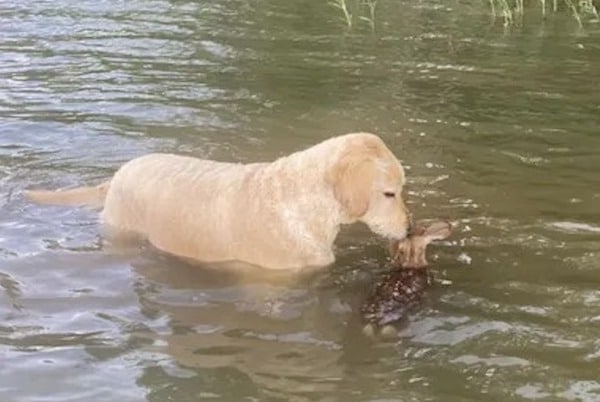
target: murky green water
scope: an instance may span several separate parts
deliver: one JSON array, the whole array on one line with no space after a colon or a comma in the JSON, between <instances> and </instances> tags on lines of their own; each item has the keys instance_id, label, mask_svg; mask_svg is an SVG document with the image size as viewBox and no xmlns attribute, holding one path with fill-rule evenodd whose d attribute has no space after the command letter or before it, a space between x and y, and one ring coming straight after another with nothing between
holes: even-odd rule
<instances>
[{"instance_id":1,"label":"murky green water","mask_svg":"<svg viewBox=\"0 0 600 402\"><path fill-rule=\"evenodd\" d=\"M335 10L321 1L230 1L194 2L185 0L79 1L0 2L0 399L4 401L66 401L327 400L372 401L547 400L600 401L600 26L591 22L583 33L569 16L541 22L532 10L524 26L505 31L500 21L493 26L482 2L469 7L450 2L381 2L376 35L363 23L347 34ZM428 305L414 314L397 342L375 345L363 340L356 325L356 305L384 260L382 242L359 227L345 230L338 241L338 261L333 268L292 287L263 282L245 283L207 268L189 267L145 249L117 251L103 248L92 211L26 204L19 191L30 186L60 187L105 179L123 161L151 151L168 151L232 161L269 160L334 135L359 130L378 132L409 168L409 202L417 218L449 218L458 225L451 241L430 248L434 272L453 284L433 291Z\"/></svg>"}]
</instances>

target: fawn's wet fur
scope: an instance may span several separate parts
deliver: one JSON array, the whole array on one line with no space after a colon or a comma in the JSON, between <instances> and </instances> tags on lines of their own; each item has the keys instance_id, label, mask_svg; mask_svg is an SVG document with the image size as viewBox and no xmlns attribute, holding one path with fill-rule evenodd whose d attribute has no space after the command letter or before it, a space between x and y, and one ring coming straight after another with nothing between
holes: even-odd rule
<instances>
[{"instance_id":1,"label":"fawn's wet fur","mask_svg":"<svg viewBox=\"0 0 600 402\"><path fill-rule=\"evenodd\" d=\"M363 331L367 336L372 337L379 335L386 338L394 336L397 331L393 324L402 320L410 310L420 304L423 300L427 289L432 285L432 276L427 269L426 248L431 241L445 239L451 234L451 224L447 222L436 222L427 226L418 224L404 240L390 242L389 249L394 269L382 277L375 285L361 307L362 316L365 323Z\"/></svg>"}]
</instances>

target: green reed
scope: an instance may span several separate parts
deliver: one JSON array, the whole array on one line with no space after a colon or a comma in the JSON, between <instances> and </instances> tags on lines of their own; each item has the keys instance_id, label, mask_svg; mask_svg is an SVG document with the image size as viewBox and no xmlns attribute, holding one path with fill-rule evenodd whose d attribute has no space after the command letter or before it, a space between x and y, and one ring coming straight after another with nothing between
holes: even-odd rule
<instances>
[{"instance_id":1,"label":"green reed","mask_svg":"<svg viewBox=\"0 0 600 402\"><path fill-rule=\"evenodd\" d=\"M594 2L600 2L600 0L488 0L489 5L493 18L500 17L504 19L504 25L507 26L513 25L516 21L520 21L527 10L531 10L539 7L544 18L548 15L549 10L555 13L565 10L571 13L581 28L583 25L583 16L591 16L597 20L600 19L597 7ZM355 17L359 20L364 21L369 24L374 33L376 25L376 12L378 0L328 0L328 4L341 12L341 18L348 29L352 29Z\"/></svg>"},{"instance_id":2,"label":"green reed","mask_svg":"<svg viewBox=\"0 0 600 402\"><path fill-rule=\"evenodd\" d=\"M341 11L341 18L348 29L353 28L354 16L357 15L359 20L364 21L370 25L372 31L375 31L377 0L329 0L327 4Z\"/></svg>"},{"instance_id":3,"label":"green reed","mask_svg":"<svg viewBox=\"0 0 600 402\"><path fill-rule=\"evenodd\" d=\"M342 18L348 28L352 27L353 18L352 20L352 14L349 10L348 3L344 0L329 0L329 4L333 7L338 9L341 10L342 14Z\"/></svg>"},{"instance_id":4,"label":"green reed","mask_svg":"<svg viewBox=\"0 0 600 402\"><path fill-rule=\"evenodd\" d=\"M368 12L368 16L360 16L360 19L367 22L371 28L372 31L375 31L375 13L377 4L377 0L364 0L360 3L367 8Z\"/></svg>"}]
</instances>

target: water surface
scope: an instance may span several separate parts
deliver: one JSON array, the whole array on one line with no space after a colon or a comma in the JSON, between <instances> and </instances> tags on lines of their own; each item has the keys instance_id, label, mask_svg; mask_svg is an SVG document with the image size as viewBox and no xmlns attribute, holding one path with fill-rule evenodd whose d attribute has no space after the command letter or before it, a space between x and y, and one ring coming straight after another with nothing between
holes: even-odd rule
<instances>
[{"instance_id":1,"label":"water surface","mask_svg":"<svg viewBox=\"0 0 600 402\"><path fill-rule=\"evenodd\" d=\"M483 5L462 6L454 2L380 2L375 33L363 21L348 32L334 9L321 0L286 2L245 0L56 1L32 0L0 4L0 398L4 401L50 401L335 400L378 401L547 400L600 401L600 184L600 92L600 31L593 21L582 31L568 15L541 21L535 8L521 26L504 29L500 20L493 24ZM417 218L448 218L458 227L450 240L430 248L434 273L453 284L433 290L429 303L413 315L397 341L374 345L361 337L355 307L385 263L383 242L360 227L346 228L337 242L338 261L332 268L289 285L262 281L243 281L208 267L192 267L143 247L114 250L101 241L94 211L26 204L20 192L29 186L65 187L106 179L123 162L153 150L242 162L270 160L338 134L361 130L377 132L408 168L408 201Z\"/></svg>"}]
</instances>

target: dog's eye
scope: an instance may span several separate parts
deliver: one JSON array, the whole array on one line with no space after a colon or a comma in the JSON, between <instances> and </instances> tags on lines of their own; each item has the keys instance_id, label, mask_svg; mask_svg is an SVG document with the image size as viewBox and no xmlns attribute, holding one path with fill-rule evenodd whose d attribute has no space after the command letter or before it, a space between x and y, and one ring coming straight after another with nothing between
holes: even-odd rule
<instances>
[{"instance_id":1,"label":"dog's eye","mask_svg":"<svg viewBox=\"0 0 600 402\"><path fill-rule=\"evenodd\" d=\"M394 198L396 196L395 192L391 192L387 191L389 192L384 192L384 196L388 198Z\"/></svg>"}]
</instances>

